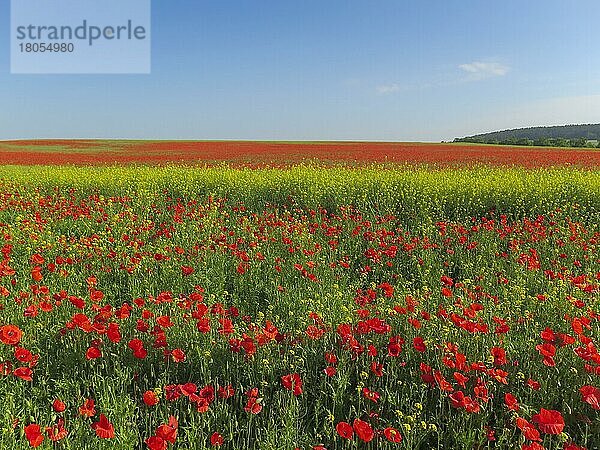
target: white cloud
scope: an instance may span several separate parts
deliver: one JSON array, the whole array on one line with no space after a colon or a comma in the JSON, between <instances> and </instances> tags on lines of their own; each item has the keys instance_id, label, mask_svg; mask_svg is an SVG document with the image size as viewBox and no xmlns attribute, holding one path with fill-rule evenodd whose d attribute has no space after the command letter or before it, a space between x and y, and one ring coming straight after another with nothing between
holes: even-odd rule
<instances>
[{"instance_id":1,"label":"white cloud","mask_svg":"<svg viewBox=\"0 0 600 450\"><path fill-rule=\"evenodd\" d=\"M392 84L384 85L380 85L376 87L376 90L378 94L383 95L394 93L400 91L400 87L398 84L394 83Z\"/></svg>"},{"instance_id":2,"label":"white cloud","mask_svg":"<svg viewBox=\"0 0 600 450\"><path fill-rule=\"evenodd\" d=\"M458 65L460 66L458 67L468 74L468 80L481 80L493 77L503 76L507 74L510 69L508 66L495 62L487 62L475 61L471 63Z\"/></svg>"}]
</instances>

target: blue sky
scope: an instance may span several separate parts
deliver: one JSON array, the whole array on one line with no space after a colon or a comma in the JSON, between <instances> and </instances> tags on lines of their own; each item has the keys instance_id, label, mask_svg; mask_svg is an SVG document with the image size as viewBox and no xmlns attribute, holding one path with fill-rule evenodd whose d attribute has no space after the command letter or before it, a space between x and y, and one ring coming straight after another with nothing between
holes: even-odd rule
<instances>
[{"instance_id":1,"label":"blue sky","mask_svg":"<svg viewBox=\"0 0 600 450\"><path fill-rule=\"evenodd\" d=\"M152 72L148 75L10 75L9 33L0 33L0 139L23 138L96 138L199 139L439 141L474 133L521 126L600 122L600 2L596 0L505 0L498 2L467 0L212 0L152 0ZM9 1L0 1L0 28L10 27Z\"/></svg>"}]
</instances>

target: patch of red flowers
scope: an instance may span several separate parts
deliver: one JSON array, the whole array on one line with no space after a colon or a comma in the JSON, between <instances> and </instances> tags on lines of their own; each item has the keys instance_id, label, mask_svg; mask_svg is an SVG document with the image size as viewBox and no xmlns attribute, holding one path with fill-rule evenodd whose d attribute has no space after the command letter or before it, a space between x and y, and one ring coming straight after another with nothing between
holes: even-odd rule
<instances>
[{"instance_id":1,"label":"patch of red flowers","mask_svg":"<svg viewBox=\"0 0 600 450\"><path fill-rule=\"evenodd\" d=\"M18 326L12 325L4 325L0 327L0 341L5 344L14 346L18 345L21 340L23 334L21 330Z\"/></svg>"},{"instance_id":2,"label":"patch of red flowers","mask_svg":"<svg viewBox=\"0 0 600 450\"><path fill-rule=\"evenodd\" d=\"M294 373L292 374L285 375L281 377L282 385L288 390L292 391L294 396L299 396L302 392L302 379L298 373Z\"/></svg>"},{"instance_id":3,"label":"patch of red flowers","mask_svg":"<svg viewBox=\"0 0 600 450\"><path fill-rule=\"evenodd\" d=\"M111 439L115 437L115 433L113 424L109 422L107 418L104 414L100 414L99 421L93 422L91 426L94 431L99 438L106 439Z\"/></svg>"},{"instance_id":4,"label":"patch of red flowers","mask_svg":"<svg viewBox=\"0 0 600 450\"><path fill-rule=\"evenodd\" d=\"M532 421L538 425L538 427L543 433L556 435L561 433L563 431L565 424L564 419L562 415L559 411L553 410L548 410L541 408L540 412L532 417Z\"/></svg>"},{"instance_id":5,"label":"patch of red flowers","mask_svg":"<svg viewBox=\"0 0 600 450\"><path fill-rule=\"evenodd\" d=\"M145 442L147 446L150 450L165 450L169 443L174 444L176 440L178 432L178 421L174 416L170 416L168 423L162 424L156 429L155 434L146 439Z\"/></svg>"}]
</instances>

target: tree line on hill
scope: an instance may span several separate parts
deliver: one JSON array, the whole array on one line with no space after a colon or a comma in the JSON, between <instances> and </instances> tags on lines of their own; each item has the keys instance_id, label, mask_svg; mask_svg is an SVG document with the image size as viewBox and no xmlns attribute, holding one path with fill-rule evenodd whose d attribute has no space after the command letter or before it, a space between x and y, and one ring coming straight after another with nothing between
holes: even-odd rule
<instances>
[{"instance_id":1,"label":"tree line on hill","mask_svg":"<svg viewBox=\"0 0 600 450\"><path fill-rule=\"evenodd\" d=\"M573 125L523 128L499 131L458 138L454 138L454 142L459 142L493 144L510 145L539 146L600 148L600 124L587 124L583 125Z\"/></svg>"}]
</instances>

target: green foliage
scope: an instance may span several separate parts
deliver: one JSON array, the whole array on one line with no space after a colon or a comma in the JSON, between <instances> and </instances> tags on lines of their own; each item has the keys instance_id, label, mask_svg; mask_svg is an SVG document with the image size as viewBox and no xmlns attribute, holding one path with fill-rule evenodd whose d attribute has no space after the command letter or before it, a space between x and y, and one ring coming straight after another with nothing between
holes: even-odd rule
<instances>
[{"instance_id":1,"label":"green foliage","mask_svg":"<svg viewBox=\"0 0 600 450\"><path fill-rule=\"evenodd\" d=\"M595 141L600 140L600 124L586 124L584 125L573 125L523 128L499 131L475 135L462 138L456 138L454 142L484 143L489 144L518 145L526 145L566 147L584 147L588 146L588 141Z\"/></svg>"}]
</instances>

